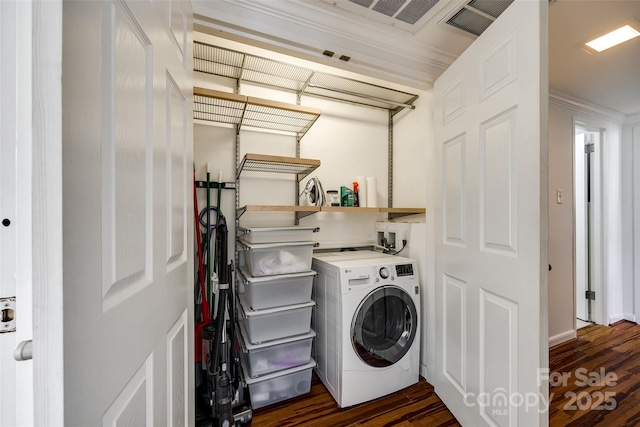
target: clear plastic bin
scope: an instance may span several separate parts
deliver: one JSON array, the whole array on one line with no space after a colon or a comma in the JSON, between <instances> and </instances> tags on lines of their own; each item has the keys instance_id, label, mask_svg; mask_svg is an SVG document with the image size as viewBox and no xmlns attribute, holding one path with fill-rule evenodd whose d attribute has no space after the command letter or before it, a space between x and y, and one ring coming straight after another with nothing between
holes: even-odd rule
<instances>
[{"instance_id":1,"label":"clear plastic bin","mask_svg":"<svg viewBox=\"0 0 640 427\"><path fill-rule=\"evenodd\" d=\"M310 363L313 338L315 337L316 333L312 330L307 334L273 341L261 344L253 344L249 342L245 328L240 324L240 333L238 338L242 348L242 356L247 370L246 372L249 377L256 377L265 375L303 365Z\"/></svg>"},{"instance_id":2,"label":"clear plastic bin","mask_svg":"<svg viewBox=\"0 0 640 427\"><path fill-rule=\"evenodd\" d=\"M257 409L269 405L309 393L311 389L311 382L312 370L316 366L316 362L312 359L308 364L272 374L257 378L244 378L249 388L251 399L251 405L253 409Z\"/></svg>"},{"instance_id":3,"label":"clear plastic bin","mask_svg":"<svg viewBox=\"0 0 640 427\"><path fill-rule=\"evenodd\" d=\"M319 227L310 227L292 226L290 227L239 227L238 231L243 234L239 238L243 241L249 243L267 243L290 242L299 242L312 240L312 233L319 231Z\"/></svg>"},{"instance_id":4,"label":"clear plastic bin","mask_svg":"<svg viewBox=\"0 0 640 427\"><path fill-rule=\"evenodd\" d=\"M244 294L238 295L240 312L240 316L239 320L247 332L247 337L252 344L256 344L298 335L306 334L310 332L311 314L315 302L311 301L306 303L260 310L251 310L247 302Z\"/></svg>"},{"instance_id":5,"label":"clear plastic bin","mask_svg":"<svg viewBox=\"0 0 640 427\"><path fill-rule=\"evenodd\" d=\"M250 276L257 277L305 272L311 271L311 265L313 248L317 243L310 241L304 242L282 243L254 244L243 242L240 238L239 243L240 249L244 249L245 266Z\"/></svg>"},{"instance_id":6,"label":"clear plastic bin","mask_svg":"<svg viewBox=\"0 0 640 427\"><path fill-rule=\"evenodd\" d=\"M248 304L253 310L258 310L276 307L280 306L304 303L311 300L313 281L314 277L317 273L313 271L302 273L297 273L286 275L281 275L257 277L252 277L244 267L240 267L237 279L243 283Z\"/></svg>"}]
</instances>

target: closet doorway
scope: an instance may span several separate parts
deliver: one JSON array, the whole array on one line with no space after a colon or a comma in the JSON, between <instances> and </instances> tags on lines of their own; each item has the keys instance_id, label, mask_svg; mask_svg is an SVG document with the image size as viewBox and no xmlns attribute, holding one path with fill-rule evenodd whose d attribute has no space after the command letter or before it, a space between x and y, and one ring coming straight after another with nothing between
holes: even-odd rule
<instances>
[{"instance_id":1,"label":"closet doorway","mask_svg":"<svg viewBox=\"0 0 640 427\"><path fill-rule=\"evenodd\" d=\"M574 128L574 226L576 327L580 328L596 321L597 300L602 298L600 281L601 215L601 169L600 155L603 130L590 127L585 124L576 122Z\"/></svg>"}]
</instances>

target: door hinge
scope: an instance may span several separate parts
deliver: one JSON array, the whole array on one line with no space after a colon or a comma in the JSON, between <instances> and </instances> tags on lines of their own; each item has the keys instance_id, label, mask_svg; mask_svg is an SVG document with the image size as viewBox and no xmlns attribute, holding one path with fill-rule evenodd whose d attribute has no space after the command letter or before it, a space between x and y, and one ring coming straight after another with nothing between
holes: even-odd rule
<instances>
[{"instance_id":1,"label":"door hinge","mask_svg":"<svg viewBox=\"0 0 640 427\"><path fill-rule=\"evenodd\" d=\"M16 332L16 327L15 314L16 302L15 297L11 297L7 298L0 298L0 333Z\"/></svg>"},{"instance_id":2,"label":"door hinge","mask_svg":"<svg viewBox=\"0 0 640 427\"><path fill-rule=\"evenodd\" d=\"M590 144L585 144L585 153L590 153L594 152L594 144L592 143L588 143Z\"/></svg>"},{"instance_id":3,"label":"door hinge","mask_svg":"<svg viewBox=\"0 0 640 427\"><path fill-rule=\"evenodd\" d=\"M585 292L585 298L588 300L595 300L596 298L596 296L595 291L591 291L589 290Z\"/></svg>"}]
</instances>

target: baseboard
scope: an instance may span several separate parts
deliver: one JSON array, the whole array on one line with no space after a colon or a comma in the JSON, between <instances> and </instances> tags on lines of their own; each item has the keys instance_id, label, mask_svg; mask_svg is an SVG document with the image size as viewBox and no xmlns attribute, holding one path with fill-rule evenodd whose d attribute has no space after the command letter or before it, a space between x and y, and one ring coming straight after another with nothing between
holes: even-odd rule
<instances>
[{"instance_id":1,"label":"baseboard","mask_svg":"<svg viewBox=\"0 0 640 427\"><path fill-rule=\"evenodd\" d=\"M551 337L549 337L549 347L553 347L560 344L576 338L577 334L576 330L572 329L556 335Z\"/></svg>"},{"instance_id":2,"label":"baseboard","mask_svg":"<svg viewBox=\"0 0 640 427\"><path fill-rule=\"evenodd\" d=\"M627 320L624 313L619 313L621 314L617 314L608 316L608 321L607 325L610 325L622 320Z\"/></svg>"},{"instance_id":3,"label":"baseboard","mask_svg":"<svg viewBox=\"0 0 640 427\"><path fill-rule=\"evenodd\" d=\"M623 320L635 323L637 323L637 317L632 313L623 313L618 315L610 316L608 317L609 321L608 325L611 325L615 323Z\"/></svg>"},{"instance_id":4,"label":"baseboard","mask_svg":"<svg viewBox=\"0 0 640 427\"><path fill-rule=\"evenodd\" d=\"M427 367L427 366L422 363L420 363L419 368L419 372L422 377L428 380Z\"/></svg>"}]
</instances>

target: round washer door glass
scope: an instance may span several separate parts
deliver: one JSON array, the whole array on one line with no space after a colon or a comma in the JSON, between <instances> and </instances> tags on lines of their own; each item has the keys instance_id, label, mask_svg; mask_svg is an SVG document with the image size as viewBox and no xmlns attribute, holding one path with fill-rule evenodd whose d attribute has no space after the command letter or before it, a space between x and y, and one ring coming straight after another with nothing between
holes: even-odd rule
<instances>
[{"instance_id":1,"label":"round washer door glass","mask_svg":"<svg viewBox=\"0 0 640 427\"><path fill-rule=\"evenodd\" d=\"M361 302L354 316L351 327L351 337L353 347L360 359L366 364L376 367L386 367L398 362L409 350L414 340L418 322L416 307L410 295L400 288L392 286L384 286L373 291Z\"/></svg>"}]
</instances>

